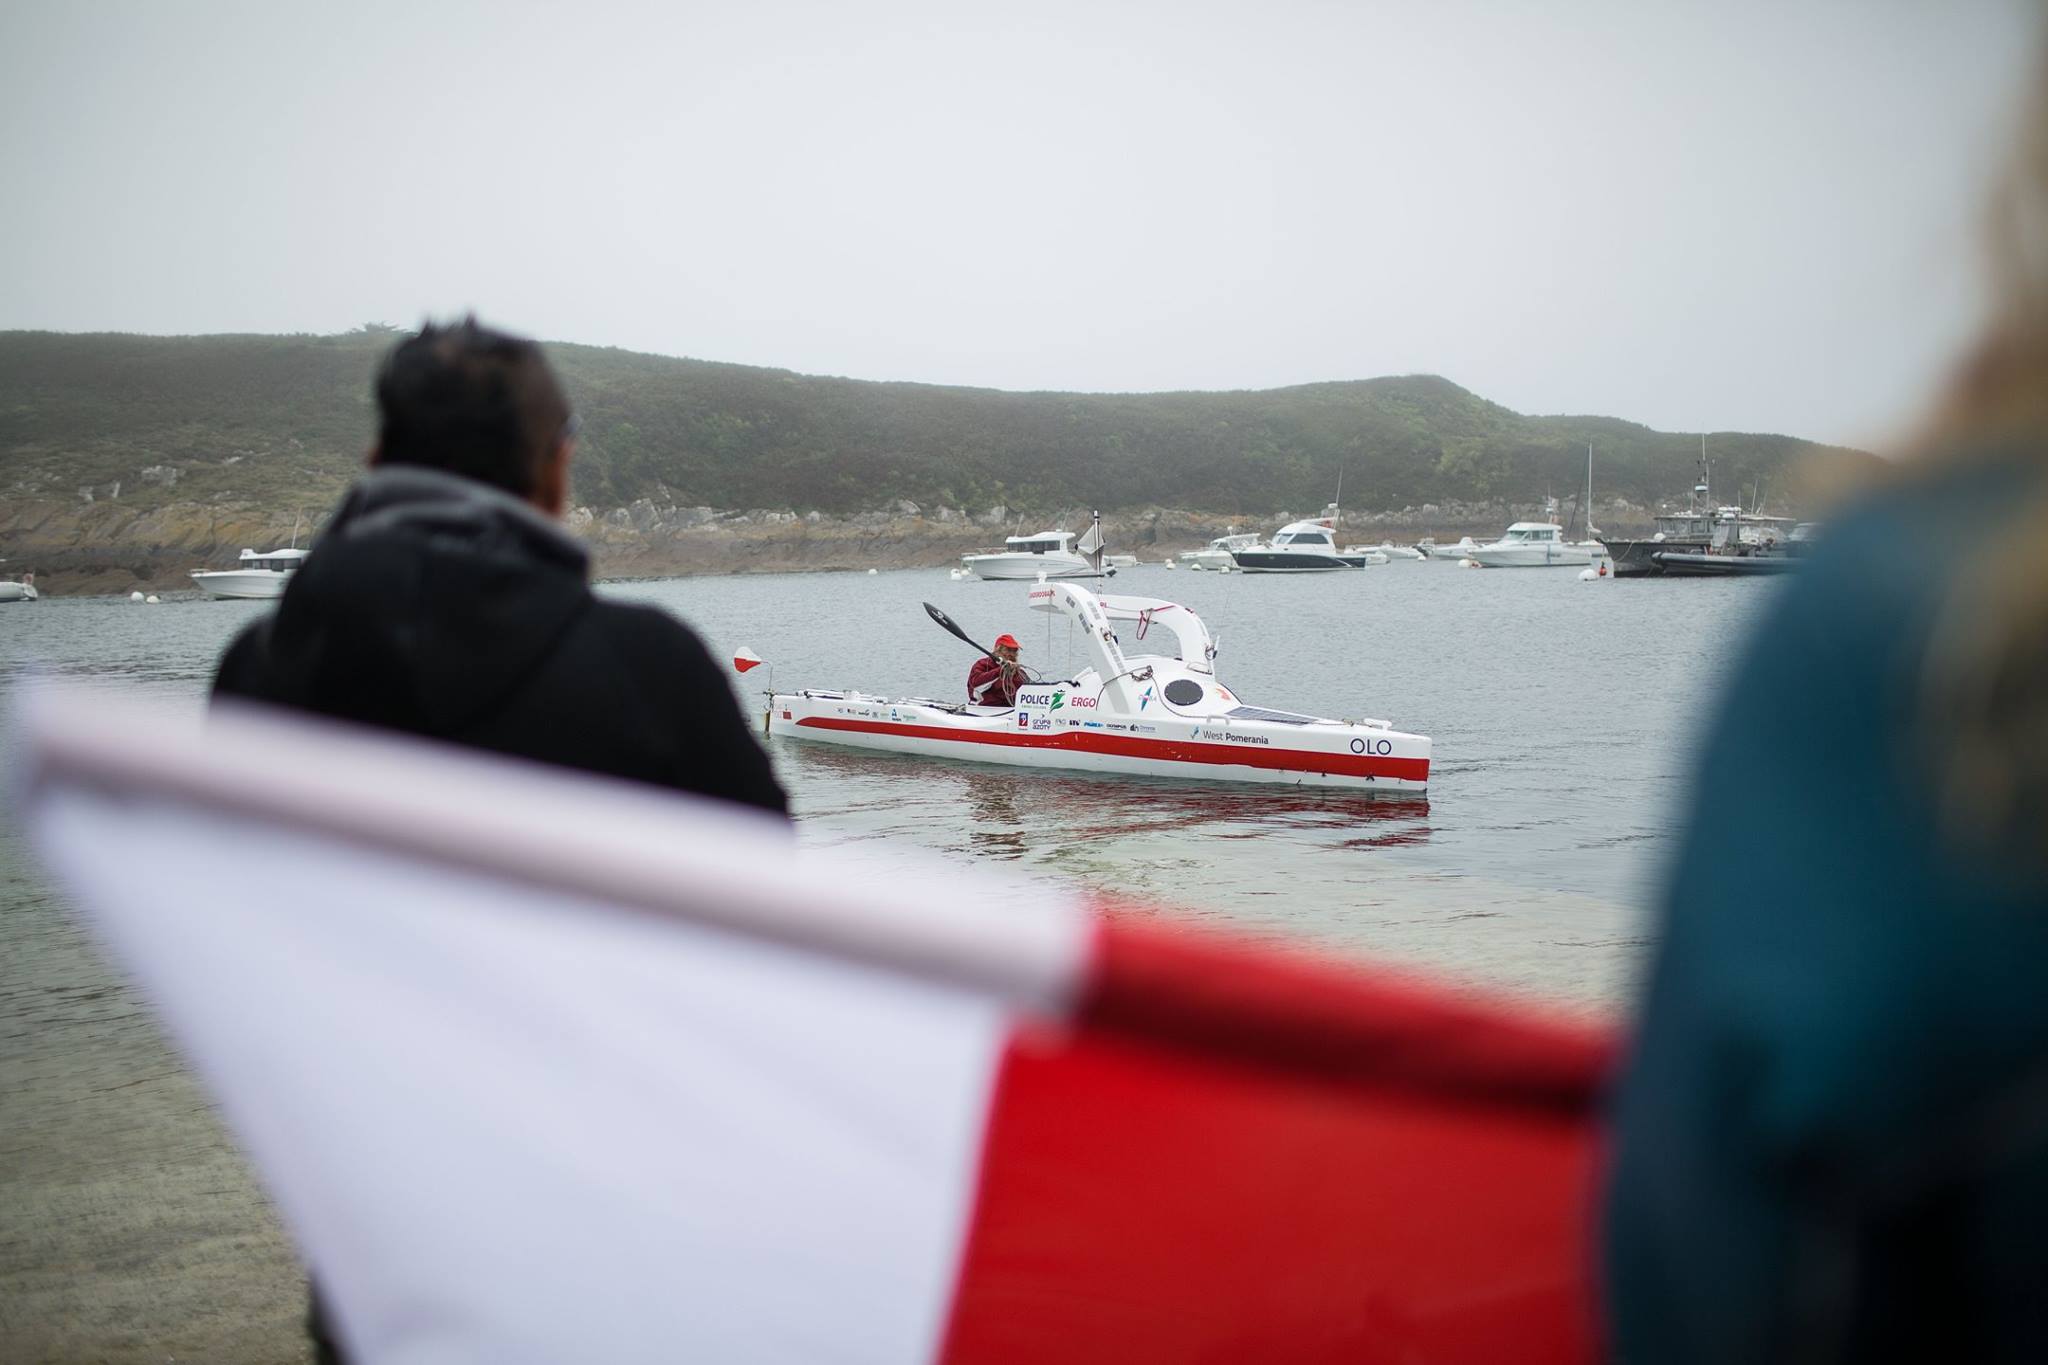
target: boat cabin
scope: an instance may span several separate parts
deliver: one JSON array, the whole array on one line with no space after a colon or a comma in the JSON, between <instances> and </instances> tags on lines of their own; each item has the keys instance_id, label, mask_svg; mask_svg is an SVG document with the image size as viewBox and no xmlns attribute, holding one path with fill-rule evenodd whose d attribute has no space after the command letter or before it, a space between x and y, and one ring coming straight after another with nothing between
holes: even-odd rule
<instances>
[{"instance_id":1,"label":"boat cabin","mask_svg":"<svg viewBox=\"0 0 2048 1365\"><path fill-rule=\"evenodd\" d=\"M1283 527L1274 537L1271 543L1274 547L1290 545L1306 548L1334 549L1333 533L1330 528L1319 522L1296 522Z\"/></svg>"},{"instance_id":2,"label":"boat cabin","mask_svg":"<svg viewBox=\"0 0 2048 1365\"><path fill-rule=\"evenodd\" d=\"M1008 536L1005 541L1005 552L1012 553L1043 554L1061 552L1070 552L1073 534L1061 531L1050 531L1031 536Z\"/></svg>"},{"instance_id":3,"label":"boat cabin","mask_svg":"<svg viewBox=\"0 0 2048 1365\"><path fill-rule=\"evenodd\" d=\"M1562 528L1554 523L1538 523L1518 522L1510 526L1503 537L1503 543L1523 543L1534 544L1557 543L1562 540Z\"/></svg>"},{"instance_id":4,"label":"boat cabin","mask_svg":"<svg viewBox=\"0 0 2048 1365\"><path fill-rule=\"evenodd\" d=\"M294 548L261 553L245 548L239 554L239 568L246 570L265 570L279 572L290 572L296 569L310 552L306 550Z\"/></svg>"}]
</instances>

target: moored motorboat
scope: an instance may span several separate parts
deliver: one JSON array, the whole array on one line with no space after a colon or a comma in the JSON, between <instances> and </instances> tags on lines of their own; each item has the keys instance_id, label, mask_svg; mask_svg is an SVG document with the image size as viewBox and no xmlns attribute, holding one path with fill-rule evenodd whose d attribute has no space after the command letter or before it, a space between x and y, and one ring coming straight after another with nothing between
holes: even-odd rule
<instances>
[{"instance_id":1,"label":"moored motorboat","mask_svg":"<svg viewBox=\"0 0 2048 1365\"><path fill-rule=\"evenodd\" d=\"M1185 606L1146 596L1098 596L1069 582L1045 582L1029 588L1028 606L1072 621L1090 663L1069 680L1030 684L1019 691L1015 707L997 708L922 698L891 698L850 691L809 690L771 693L766 728L770 735L898 752L1024 766L1130 775L1378 790L1424 788L1428 779L1431 741L1377 720L1339 721L1246 705L1214 676L1215 643L1199 617ZM1133 628L1134 642L1170 640L1174 654L1125 654L1117 627Z\"/></svg>"},{"instance_id":2,"label":"moored motorboat","mask_svg":"<svg viewBox=\"0 0 2048 1365\"><path fill-rule=\"evenodd\" d=\"M1055 529L1032 536L1007 536L1004 550L962 556L962 566L981 579L1004 581L1034 581L1040 578L1100 578L1114 575L1116 568L1105 561L1098 514L1090 528L1077 546L1073 534Z\"/></svg>"},{"instance_id":3,"label":"moored motorboat","mask_svg":"<svg viewBox=\"0 0 2048 1365\"><path fill-rule=\"evenodd\" d=\"M1440 560L1463 561L1477 545L1469 534L1452 545L1440 545L1429 539L1422 543L1428 547L1428 557Z\"/></svg>"},{"instance_id":4,"label":"moored motorboat","mask_svg":"<svg viewBox=\"0 0 2048 1365\"><path fill-rule=\"evenodd\" d=\"M1101 571L1072 549L1074 537L1071 532L1052 530L1029 536L1006 537L1004 550L963 555L962 566L979 578L989 580L1032 581L1042 574L1050 578L1081 577L1100 577Z\"/></svg>"},{"instance_id":5,"label":"moored motorboat","mask_svg":"<svg viewBox=\"0 0 2048 1365\"><path fill-rule=\"evenodd\" d=\"M1606 553L1597 542L1570 542L1565 540L1562 527L1553 522L1518 522L1511 525L1500 540L1468 549L1463 558L1485 567L1524 567L1587 566Z\"/></svg>"},{"instance_id":6,"label":"moored motorboat","mask_svg":"<svg viewBox=\"0 0 2048 1365\"><path fill-rule=\"evenodd\" d=\"M1340 570L1359 566L1348 562L1337 552L1333 527L1335 511L1334 504L1322 518L1289 523L1277 531L1270 542L1256 544L1232 551L1231 558L1236 568L1248 573L1313 572Z\"/></svg>"},{"instance_id":7,"label":"moored motorboat","mask_svg":"<svg viewBox=\"0 0 2048 1365\"><path fill-rule=\"evenodd\" d=\"M216 571L192 571L190 575L196 587L217 599L239 599L262 600L281 597L292 575L310 552L302 549L290 548L264 552L242 549L237 569Z\"/></svg>"},{"instance_id":8,"label":"moored motorboat","mask_svg":"<svg viewBox=\"0 0 2048 1365\"><path fill-rule=\"evenodd\" d=\"M34 602L39 600L39 594L34 585L34 573L24 573L20 580L0 580L0 603L23 602Z\"/></svg>"}]
</instances>

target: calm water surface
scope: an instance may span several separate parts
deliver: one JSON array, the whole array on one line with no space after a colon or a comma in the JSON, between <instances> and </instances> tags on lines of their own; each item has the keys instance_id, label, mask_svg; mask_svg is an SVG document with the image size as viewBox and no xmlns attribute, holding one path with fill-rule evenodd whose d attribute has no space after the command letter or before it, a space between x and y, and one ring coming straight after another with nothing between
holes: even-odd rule
<instances>
[{"instance_id":1,"label":"calm water surface","mask_svg":"<svg viewBox=\"0 0 2048 1365\"><path fill-rule=\"evenodd\" d=\"M917 845L945 859L1009 864L1026 898L1057 882L1341 954L1380 957L1602 1010L1620 1003L1645 953L1644 905L1666 855L1706 705L1745 628L1776 585L1748 582L1581 584L1572 570L1474 572L1412 561L1343 575L1294 578L1130 570L1117 586L1188 602L1220 637L1219 676L1251 703L1342 717L1376 715L1435 738L1428 799L1051 774L777 741L771 751L809 842L842 846ZM166 1045L150 1013L35 872L11 823L0 827L0 1359L283 1361L304 1358L301 1274L284 1233L199 1086ZM935 601L980 638L1017 633L1031 665L1057 676L1067 663L1065 626L1023 611L1024 586L955 581L930 572L698 579L608 586L604 592L657 604L695 625L721 658L748 644L770 661L775 684L960 696L973 653L931 625L918 603ZM200 707L215 659L234 630L269 608L249 603L58 598L0 609L0 706L30 665ZM765 687L768 669L735 683Z\"/></svg>"}]
</instances>

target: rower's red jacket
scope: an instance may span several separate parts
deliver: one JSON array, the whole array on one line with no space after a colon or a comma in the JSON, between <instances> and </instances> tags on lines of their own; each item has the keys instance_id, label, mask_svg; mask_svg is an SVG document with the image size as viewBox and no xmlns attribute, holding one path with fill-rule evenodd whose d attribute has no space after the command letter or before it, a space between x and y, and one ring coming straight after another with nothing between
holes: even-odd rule
<instances>
[{"instance_id":1,"label":"rower's red jacket","mask_svg":"<svg viewBox=\"0 0 2048 1365\"><path fill-rule=\"evenodd\" d=\"M970 671L967 684L970 701L975 704L1005 707L1015 706L1015 693L1023 683L1022 673L1013 665L1006 678L1000 662L991 656L984 655L975 662Z\"/></svg>"}]
</instances>

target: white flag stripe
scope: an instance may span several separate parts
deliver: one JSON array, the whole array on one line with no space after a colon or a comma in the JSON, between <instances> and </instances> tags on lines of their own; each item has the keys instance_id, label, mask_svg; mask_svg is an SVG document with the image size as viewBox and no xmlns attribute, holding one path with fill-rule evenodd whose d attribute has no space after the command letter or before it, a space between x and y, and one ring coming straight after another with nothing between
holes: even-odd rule
<instances>
[{"instance_id":1,"label":"white flag stripe","mask_svg":"<svg viewBox=\"0 0 2048 1365\"><path fill-rule=\"evenodd\" d=\"M228 1109L364 1361L924 1360L936 1353L967 1221L991 1073L1010 1019L1004 1002L981 991L570 897L239 816L57 783L42 786L32 817L45 857L153 993Z\"/></svg>"},{"instance_id":2,"label":"white flag stripe","mask_svg":"<svg viewBox=\"0 0 2048 1365\"><path fill-rule=\"evenodd\" d=\"M1063 1011L1085 971L1091 921L1067 894L921 858L795 848L785 826L737 806L248 706L216 708L203 729L158 708L113 697L37 688L23 697L22 749L30 784L56 777L192 801L626 906L652 910L987 988L1028 1008Z\"/></svg>"}]
</instances>

